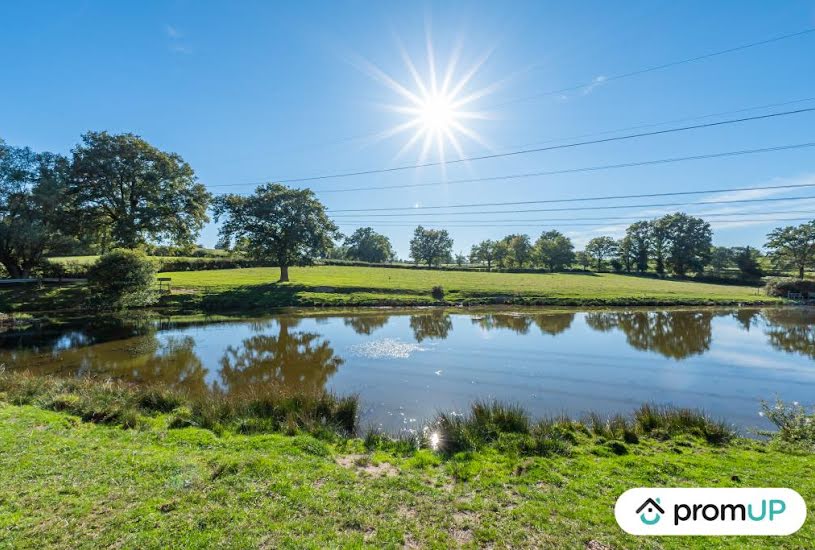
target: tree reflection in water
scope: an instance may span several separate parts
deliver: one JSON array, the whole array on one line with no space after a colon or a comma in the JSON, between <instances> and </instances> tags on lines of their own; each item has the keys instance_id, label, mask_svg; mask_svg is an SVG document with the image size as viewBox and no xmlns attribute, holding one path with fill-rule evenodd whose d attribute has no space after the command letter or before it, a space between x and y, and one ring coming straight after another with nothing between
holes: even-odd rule
<instances>
[{"instance_id":1,"label":"tree reflection in water","mask_svg":"<svg viewBox=\"0 0 815 550\"><path fill-rule=\"evenodd\" d=\"M797 308L769 309L763 313L767 324L765 332L771 345L778 350L804 355L815 359L815 311L808 307L795 307Z\"/></svg>"},{"instance_id":2,"label":"tree reflection in water","mask_svg":"<svg viewBox=\"0 0 815 550\"><path fill-rule=\"evenodd\" d=\"M545 334L556 335L566 331L572 324L575 314L568 312L561 313L541 314L511 313L485 314L470 318L473 322L485 330L502 329L509 329L519 334L527 334L533 323Z\"/></svg>"},{"instance_id":3,"label":"tree reflection in water","mask_svg":"<svg viewBox=\"0 0 815 550\"><path fill-rule=\"evenodd\" d=\"M586 324L595 330L606 332L616 328L623 331L629 345L637 349L657 352L666 357L679 359L702 354L709 349L712 339L711 323L715 313L711 311L636 311L610 312L602 311L586 313Z\"/></svg>"},{"instance_id":4,"label":"tree reflection in water","mask_svg":"<svg viewBox=\"0 0 815 550\"><path fill-rule=\"evenodd\" d=\"M350 326L357 334L364 335L370 335L376 330L388 324L389 316L385 315L366 315L362 314L343 318L343 322L345 326Z\"/></svg>"},{"instance_id":5,"label":"tree reflection in water","mask_svg":"<svg viewBox=\"0 0 815 550\"><path fill-rule=\"evenodd\" d=\"M487 331L497 329L509 329L520 334L527 334L532 323L531 319L528 315L508 313L502 313L498 314L486 314L477 316L471 318L472 323Z\"/></svg>"},{"instance_id":6,"label":"tree reflection in water","mask_svg":"<svg viewBox=\"0 0 815 550\"><path fill-rule=\"evenodd\" d=\"M417 315L411 315L409 323L417 342L421 342L426 339L446 339L452 327L452 320L449 314L439 311L430 313Z\"/></svg>"},{"instance_id":7,"label":"tree reflection in water","mask_svg":"<svg viewBox=\"0 0 815 550\"><path fill-rule=\"evenodd\" d=\"M307 332L291 332L300 322L296 319L282 317L277 319L279 329L277 335L260 334L244 339L239 346L229 346L220 360L220 376L223 386L217 389L228 392L241 392L250 390L253 385L273 384L300 391L311 391L323 389L330 376L334 374L343 362L335 353L329 342L319 334ZM272 327L274 323L270 322L265 324L266 328Z\"/></svg>"}]
</instances>

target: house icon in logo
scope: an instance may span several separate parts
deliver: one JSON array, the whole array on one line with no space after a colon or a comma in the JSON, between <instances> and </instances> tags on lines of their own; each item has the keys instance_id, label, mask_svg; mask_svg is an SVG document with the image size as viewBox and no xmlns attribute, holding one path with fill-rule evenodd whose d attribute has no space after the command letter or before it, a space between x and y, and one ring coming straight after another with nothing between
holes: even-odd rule
<instances>
[{"instance_id":1,"label":"house icon in logo","mask_svg":"<svg viewBox=\"0 0 815 550\"><path fill-rule=\"evenodd\" d=\"M664 509L660 505L660 498L653 499L649 497L635 512L640 515L640 519L643 524L648 525L654 525L660 521L661 515L665 513ZM648 519L647 514L654 514L653 519Z\"/></svg>"}]
</instances>

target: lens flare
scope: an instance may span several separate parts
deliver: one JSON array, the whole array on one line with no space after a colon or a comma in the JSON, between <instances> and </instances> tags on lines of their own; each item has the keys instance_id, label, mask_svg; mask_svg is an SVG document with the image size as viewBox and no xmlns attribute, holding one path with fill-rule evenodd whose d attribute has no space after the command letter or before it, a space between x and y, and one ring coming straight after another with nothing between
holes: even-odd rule
<instances>
[{"instance_id":1,"label":"lens flare","mask_svg":"<svg viewBox=\"0 0 815 550\"><path fill-rule=\"evenodd\" d=\"M460 160L465 157L461 142L465 138L490 151L494 150L480 134L470 127L472 120L485 120L493 118L490 113L474 109L472 105L477 101L493 93L501 83L497 83L472 91L468 90L479 70L488 59L491 52L484 53L467 71L458 71L461 45L455 47L443 73L437 72L436 55L428 30L426 39L427 59L427 70L424 77L403 46L397 41L403 61L412 80L412 84L404 85L370 62L364 62L362 68L371 76L398 94L406 103L397 105L384 105L386 109L405 116L405 121L373 137L375 142L412 132L394 158L398 159L413 149L419 148L419 162L425 162L434 149L440 162L445 162L447 149L452 149Z\"/></svg>"}]
</instances>

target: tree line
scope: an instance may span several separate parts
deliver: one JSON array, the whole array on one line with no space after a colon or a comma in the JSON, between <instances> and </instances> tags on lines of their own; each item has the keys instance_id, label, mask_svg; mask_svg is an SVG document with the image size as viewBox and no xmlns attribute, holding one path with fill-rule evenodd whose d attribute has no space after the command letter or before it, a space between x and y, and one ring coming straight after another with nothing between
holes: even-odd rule
<instances>
[{"instance_id":1,"label":"tree line","mask_svg":"<svg viewBox=\"0 0 815 550\"><path fill-rule=\"evenodd\" d=\"M177 154L160 150L136 135L87 132L68 156L11 146L0 140L0 262L11 277L26 277L48 256L66 255L91 245L102 251L117 248L143 248L169 243L176 246L192 244L212 212L215 221L221 222L219 247L280 266L280 281L287 281L289 266L306 265L320 258L339 258L375 263L392 262L397 258L389 238L367 226L343 236L311 189L296 189L272 183L259 186L249 195L229 194L213 197L196 177L192 167ZM468 255L453 253L454 241L447 230L417 226L410 242L410 256L414 263L432 267L453 263L504 269L540 268L555 272L578 267L630 273L685 274L722 273L735 267L744 277L761 277L761 252L751 247L713 247L711 225L699 217L675 212L652 220L641 220L629 225L621 239L601 235L588 241L583 250L576 251L571 239L557 230L544 231L534 240L527 234L515 234L474 244ZM766 247L775 269L794 269L800 277L815 264L815 220L804 224L774 229L767 237Z\"/></svg>"}]
</instances>

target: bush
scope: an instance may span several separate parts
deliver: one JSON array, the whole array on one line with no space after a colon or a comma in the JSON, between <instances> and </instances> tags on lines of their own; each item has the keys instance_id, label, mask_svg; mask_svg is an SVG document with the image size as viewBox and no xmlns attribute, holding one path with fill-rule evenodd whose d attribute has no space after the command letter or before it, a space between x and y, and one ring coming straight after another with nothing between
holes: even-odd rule
<instances>
[{"instance_id":1,"label":"bush","mask_svg":"<svg viewBox=\"0 0 815 550\"><path fill-rule=\"evenodd\" d=\"M152 262L141 252L124 249L116 249L102 256L91 267L88 271L88 281L91 305L96 309L113 310L119 310L150 305L156 301L157 295L154 287L156 270Z\"/></svg>"},{"instance_id":2,"label":"bush","mask_svg":"<svg viewBox=\"0 0 815 550\"><path fill-rule=\"evenodd\" d=\"M432 288L431 293L432 296L435 300L440 301L444 299L444 290L442 286L438 285L437 285Z\"/></svg>"},{"instance_id":3,"label":"bush","mask_svg":"<svg viewBox=\"0 0 815 550\"><path fill-rule=\"evenodd\" d=\"M798 279L789 277L775 277L768 280L765 287L766 292L769 296L784 297L788 296L788 292L799 293L815 293L815 281Z\"/></svg>"},{"instance_id":4,"label":"bush","mask_svg":"<svg viewBox=\"0 0 815 550\"><path fill-rule=\"evenodd\" d=\"M808 413L804 407L796 401L789 405L780 400L776 400L775 404L771 406L765 401L761 402L762 410L759 414L765 417L778 428L778 432L761 432L761 434L776 437L786 442L811 446L815 445L815 410Z\"/></svg>"}]
</instances>

